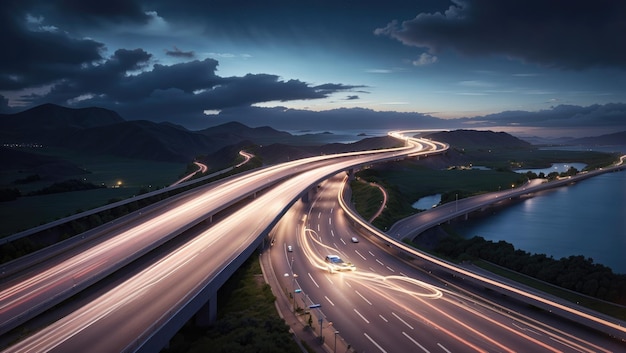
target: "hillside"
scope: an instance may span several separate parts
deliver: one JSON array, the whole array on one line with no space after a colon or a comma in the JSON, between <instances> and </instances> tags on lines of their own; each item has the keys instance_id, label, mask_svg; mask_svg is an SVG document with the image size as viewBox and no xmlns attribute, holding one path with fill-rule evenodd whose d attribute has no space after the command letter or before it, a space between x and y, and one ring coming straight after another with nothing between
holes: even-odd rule
<instances>
[{"instance_id":1,"label":"hillside","mask_svg":"<svg viewBox=\"0 0 626 353\"><path fill-rule=\"evenodd\" d=\"M160 124L147 121L125 121L120 123L80 130L70 135L66 140L59 142L58 146L95 154L107 154L138 159L175 162L188 162L194 159L199 154L211 153L230 143L230 141L214 139L186 130L182 130L168 124Z\"/></svg>"},{"instance_id":2,"label":"hillside","mask_svg":"<svg viewBox=\"0 0 626 353\"><path fill-rule=\"evenodd\" d=\"M453 131L444 131L426 135L425 137L435 140L448 143L458 149L468 149L472 150L485 149L528 149L533 148L531 144L507 133L501 132L470 130L457 130Z\"/></svg>"},{"instance_id":3,"label":"hillside","mask_svg":"<svg viewBox=\"0 0 626 353\"><path fill-rule=\"evenodd\" d=\"M15 114L0 114L0 143L38 143L48 145L53 145L64 140L70 135L81 130L119 123L125 121L116 112L106 109L93 107L91 108L73 109L51 104L46 104Z\"/></svg>"},{"instance_id":4,"label":"hillside","mask_svg":"<svg viewBox=\"0 0 626 353\"><path fill-rule=\"evenodd\" d=\"M51 104L45 104L19 113L0 115L0 143L21 145L40 144L45 148L56 147L97 155L111 155L119 157L158 161L185 163L193 160L196 156L209 154L229 145L239 142L244 138L235 137L235 131L245 131L244 126L240 124L230 126L223 129L213 134L193 132L171 123L158 123L147 121L126 121L115 112L100 108L71 109Z\"/></svg>"},{"instance_id":5,"label":"hillside","mask_svg":"<svg viewBox=\"0 0 626 353\"><path fill-rule=\"evenodd\" d=\"M567 145L622 145L626 144L626 131L625 131L615 133L592 137L588 137L575 139L568 141Z\"/></svg>"}]
</instances>

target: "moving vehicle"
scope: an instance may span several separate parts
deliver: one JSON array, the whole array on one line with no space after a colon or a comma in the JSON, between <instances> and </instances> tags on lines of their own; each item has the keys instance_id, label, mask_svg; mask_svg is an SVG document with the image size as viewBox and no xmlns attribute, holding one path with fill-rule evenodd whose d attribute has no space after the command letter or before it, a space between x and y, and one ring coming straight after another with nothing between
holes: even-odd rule
<instances>
[{"instance_id":1,"label":"moving vehicle","mask_svg":"<svg viewBox=\"0 0 626 353\"><path fill-rule=\"evenodd\" d=\"M329 272L331 273L343 271L355 271L356 269L354 264L348 262L344 262L339 256L335 255L327 255L325 258Z\"/></svg>"},{"instance_id":2,"label":"moving vehicle","mask_svg":"<svg viewBox=\"0 0 626 353\"><path fill-rule=\"evenodd\" d=\"M351 240L352 243L357 243L359 242L358 238L354 237L352 237Z\"/></svg>"}]
</instances>

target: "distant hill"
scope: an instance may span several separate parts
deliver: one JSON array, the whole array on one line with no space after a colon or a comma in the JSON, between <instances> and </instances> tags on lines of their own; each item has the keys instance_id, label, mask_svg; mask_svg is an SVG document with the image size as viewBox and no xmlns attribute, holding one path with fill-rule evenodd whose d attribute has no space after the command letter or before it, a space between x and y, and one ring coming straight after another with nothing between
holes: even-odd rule
<instances>
[{"instance_id":1,"label":"distant hill","mask_svg":"<svg viewBox=\"0 0 626 353\"><path fill-rule=\"evenodd\" d=\"M445 142L456 148L471 149L487 149L491 148L506 149L521 149L532 148L531 144L507 133L503 132L484 131L472 130L456 130L454 131L448 131L438 132L426 135L425 137L438 141Z\"/></svg>"},{"instance_id":2,"label":"distant hill","mask_svg":"<svg viewBox=\"0 0 626 353\"><path fill-rule=\"evenodd\" d=\"M118 123L76 131L63 141L60 141L57 145L63 147L98 154L107 154L132 158L148 160L180 162L189 162L198 155L211 153L227 145L229 141L214 140L206 136L176 127L170 124L161 124L148 121L125 121Z\"/></svg>"},{"instance_id":3,"label":"distant hill","mask_svg":"<svg viewBox=\"0 0 626 353\"><path fill-rule=\"evenodd\" d=\"M252 128L238 122L230 122L202 130L196 132L210 137L226 139L235 142L245 141L247 140L259 145L267 145L275 143L279 143L297 145L308 144L305 142L315 141L315 136L305 136L296 136L284 131L279 131L267 126Z\"/></svg>"},{"instance_id":4,"label":"distant hill","mask_svg":"<svg viewBox=\"0 0 626 353\"><path fill-rule=\"evenodd\" d=\"M116 112L101 108L91 108L73 109L51 104L46 104L15 114L0 114L0 143L38 143L52 145L67 138L67 136L81 130L119 123L125 121Z\"/></svg>"},{"instance_id":5,"label":"distant hill","mask_svg":"<svg viewBox=\"0 0 626 353\"><path fill-rule=\"evenodd\" d=\"M402 145L396 138L386 136L374 137L364 139L353 143L345 144L339 143L327 144L319 146L295 146L277 143L268 145L258 149L257 153L262 159L265 164L274 164L284 162L291 160L327 154L349 152L364 150L395 147Z\"/></svg>"},{"instance_id":6,"label":"distant hill","mask_svg":"<svg viewBox=\"0 0 626 353\"><path fill-rule=\"evenodd\" d=\"M573 139L567 142L567 144L572 145L626 145L626 131L620 132L598 136Z\"/></svg>"},{"instance_id":7,"label":"distant hill","mask_svg":"<svg viewBox=\"0 0 626 353\"><path fill-rule=\"evenodd\" d=\"M61 147L97 155L106 154L123 157L172 162L189 162L199 155L210 154L226 146L239 142L243 139L228 133L228 126L214 134L204 134L190 131L180 126L169 123L158 123L147 121L127 121L120 117L116 112L100 108L71 109L52 104L46 104L15 114L0 114L0 144L26 144L37 143L47 147ZM231 126L232 132L250 129L240 124Z\"/></svg>"}]
</instances>

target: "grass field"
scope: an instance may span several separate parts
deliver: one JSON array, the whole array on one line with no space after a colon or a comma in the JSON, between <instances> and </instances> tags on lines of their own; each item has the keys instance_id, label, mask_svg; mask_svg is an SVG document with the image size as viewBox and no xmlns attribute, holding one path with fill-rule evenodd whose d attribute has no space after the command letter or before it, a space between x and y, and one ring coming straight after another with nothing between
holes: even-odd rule
<instances>
[{"instance_id":1,"label":"grass field","mask_svg":"<svg viewBox=\"0 0 626 353\"><path fill-rule=\"evenodd\" d=\"M178 180L186 169L187 164L139 160L109 156L100 156L96 158L78 153L59 150L45 150L46 155L61 156L87 171L87 174L64 175L63 180L78 179L98 185L107 184L108 188L35 196L23 196L14 201L0 202L0 236L6 236L45 223L83 211L105 205L109 200L127 198L137 194L142 190L152 191L169 185ZM0 174L0 188L18 188L23 195L50 185L54 180L45 179L37 182L17 185L10 183L15 180L24 178L33 172L26 170L3 170ZM112 187L117 185L121 181L120 187Z\"/></svg>"}]
</instances>

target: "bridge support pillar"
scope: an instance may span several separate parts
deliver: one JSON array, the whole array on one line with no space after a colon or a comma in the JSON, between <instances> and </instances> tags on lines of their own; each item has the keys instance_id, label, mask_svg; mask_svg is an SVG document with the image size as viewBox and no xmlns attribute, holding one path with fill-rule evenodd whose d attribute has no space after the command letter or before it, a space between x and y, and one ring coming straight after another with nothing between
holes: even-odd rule
<instances>
[{"instance_id":1,"label":"bridge support pillar","mask_svg":"<svg viewBox=\"0 0 626 353\"><path fill-rule=\"evenodd\" d=\"M307 190L302 196L302 202L304 203L308 203L315 198L314 197L314 196L317 191L318 186L315 187L312 187Z\"/></svg>"},{"instance_id":2,"label":"bridge support pillar","mask_svg":"<svg viewBox=\"0 0 626 353\"><path fill-rule=\"evenodd\" d=\"M347 169L346 173L348 177L349 182L350 181L353 181L355 178L355 173L353 168L348 170Z\"/></svg>"},{"instance_id":3,"label":"bridge support pillar","mask_svg":"<svg viewBox=\"0 0 626 353\"><path fill-rule=\"evenodd\" d=\"M197 326L204 327L208 326L216 321L217 317L217 297L216 293L214 293L203 306L199 310L195 315L196 319L195 320Z\"/></svg>"}]
</instances>

